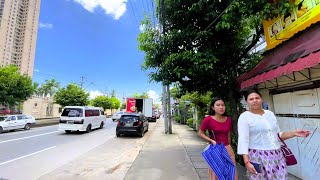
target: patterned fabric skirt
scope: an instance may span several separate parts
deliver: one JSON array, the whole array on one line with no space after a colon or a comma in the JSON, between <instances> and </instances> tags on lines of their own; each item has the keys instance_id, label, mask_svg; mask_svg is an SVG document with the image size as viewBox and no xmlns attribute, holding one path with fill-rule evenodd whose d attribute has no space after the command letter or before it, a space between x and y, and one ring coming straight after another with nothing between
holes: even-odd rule
<instances>
[{"instance_id":1,"label":"patterned fabric skirt","mask_svg":"<svg viewBox=\"0 0 320 180\"><path fill-rule=\"evenodd\" d=\"M281 149L273 150L262 150L250 149L248 154L250 161L256 163L261 164L261 173L260 173L256 175L251 173L247 171L247 175L249 180L287 180L287 167L285 159L282 153Z\"/></svg>"},{"instance_id":2,"label":"patterned fabric skirt","mask_svg":"<svg viewBox=\"0 0 320 180\"><path fill-rule=\"evenodd\" d=\"M227 150L231 158L234 163L235 164L236 164L235 155L232 149L231 145L228 145L224 147L227 149ZM208 170L209 178L211 180L218 180L217 176L215 174L209 166ZM238 176L237 171L236 169L235 176L235 180L238 180Z\"/></svg>"}]
</instances>

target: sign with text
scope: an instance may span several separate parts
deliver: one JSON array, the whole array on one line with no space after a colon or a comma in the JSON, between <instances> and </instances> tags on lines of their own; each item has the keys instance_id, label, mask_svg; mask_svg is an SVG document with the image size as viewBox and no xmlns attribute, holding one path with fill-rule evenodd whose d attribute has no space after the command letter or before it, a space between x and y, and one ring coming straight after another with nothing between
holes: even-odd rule
<instances>
[{"instance_id":1,"label":"sign with text","mask_svg":"<svg viewBox=\"0 0 320 180\"><path fill-rule=\"evenodd\" d=\"M268 50L273 48L284 41L289 39L296 33L305 29L314 23L320 21L320 0L295 0L294 3L296 6L293 11L286 14L282 16L278 16L278 17L271 20L263 20L264 33L265 35Z\"/></svg>"},{"instance_id":2,"label":"sign with text","mask_svg":"<svg viewBox=\"0 0 320 180\"><path fill-rule=\"evenodd\" d=\"M127 105L126 112L133 113L136 111L136 99L134 98L128 98L127 101Z\"/></svg>"}]
</instances>

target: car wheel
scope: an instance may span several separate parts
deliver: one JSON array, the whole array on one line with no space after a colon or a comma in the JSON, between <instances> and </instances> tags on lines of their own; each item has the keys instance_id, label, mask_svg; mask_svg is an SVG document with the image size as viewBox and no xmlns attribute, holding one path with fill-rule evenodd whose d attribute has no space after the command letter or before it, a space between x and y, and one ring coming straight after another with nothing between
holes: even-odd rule
<instances>
[{"instance_id":1,"label":"car wheel","mask_svg":"<svg viewBox=\"0 0 320 180\"><path fill-rule=\"evenodd\" d=\"M98 128L103 129L104 123L105 122L101 122L100 127Z\"/></svg>"},{"instance_id":2,"label":"car wheel","mask_svg":"<svg viewBox=\"0 0 320 180\"><path fill-rule=\"evenodd\" d=\"M148 124L146 131L147 133L149 129L149 125Z\"/></svg>"},{"instance_id":3,"label":"car wheel","mask_svg":"<svg viewBox=\"0 0 320 180\"><path fill-rule=\"evenodd\" d=\"M141 129L140 137L143 137L144 135L144 128Z\"/></svg>"},{"instance_id":4,"label":"car wheel","mask_svg":"<svg viewBox=\"0 0 320 180\"><path fill-rule=\"evenodd\" d=\"M120 137L120 133L116 133L116 136L119 137Z\"/></svg>"},{"instance_id":5,"label":"car wheel","mask_svg":"<svg viewBox=\"0 0 320 180\"><path fill-rule=\"evenodd\" d=\"M30 130L31 126L29 123L25 125L24 129L26 130Z\"/></svg>"},{"instance_id":6,"label":"car wheel","mask_svg":"<svg viewBox=\"0 0 320 180\"><path fill-rule=\"evenodd\" d=\"M66 130L64 131L68 134L71 133L71 130Z\"/></svg>"},{"instance_id":7,"label":"car wheel","mask_svg":"<svg viewBox=\"0 0 320 180\"><path fill-rule=\"evenodd\" d=\"M0 135L3 131L3 129L0 125Z\"/></svg>"},{"instance_id":8,"label":"car wheel","mask_svg":"<svg viewBox=\"0 0 320 180\"><path fill-rule=\"evenodd\" d=\"M89 124L86 129L87 134L88 133L91 132L92 128L91 130L91 124Z\"/></svg>"}]
</instances>

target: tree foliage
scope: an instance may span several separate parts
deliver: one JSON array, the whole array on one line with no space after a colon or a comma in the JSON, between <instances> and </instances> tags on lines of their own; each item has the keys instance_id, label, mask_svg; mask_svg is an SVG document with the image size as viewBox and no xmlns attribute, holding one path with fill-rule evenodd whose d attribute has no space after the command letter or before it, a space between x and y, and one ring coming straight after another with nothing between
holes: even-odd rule
<instances>
[{"instance_id":1,"label":"tree foliage","mask_svg":"<svg viewBox=\"0 0 320 180\"><path fill-rule=\"evenodd\" d=\"M145 58L142 67L152 71L149 75L151 80L165 84L178 83L182 92L197 92L201 94L211 91L214 96L220 96L231 101L232 112L237 116L237 103L240 98L239 87L236 81L236 77L246 72L257 63L257 57L260 58L259 54L252 53L252 49L263 35L262 18L267 19L278 16L279 12L283 14L289 11L292 6L291 4L287 5L285 0L277 0L271 3L269 0L258 0L254 1L248 0L228 0L224 1L218 0L201 0L179 1L165 0L165 6L166 10L164 19L160 19L164 25L165 34L161 34L152 24L148 17L142 21L146 29L138 37L139 45L139 49L145 52Z\"/></svg>"},{"instance_id":2,"label":"tree foliage","mask_svg":"<svg viewBox=\"0 0 320 180\"><path fill-rule=\"evenodd\" d=\"M104 110L107 109L119 109L120 107L121 102L115 97L101 96L97 96L97 97L91 100L91 105L98 107L100 107L104 109Z\"/></svg>"},{"instance_id":3,"label":"tree foliage","mask_svg":"<svg viewBox=\"0 0 320 180\"><path fill-rule=\"evenodd\" d=\"M119 109L121 104L120 99L119 101L116 97L112 97L110 98L111 104L111 109Z\"/></svg>"},{"instance_id":4,"label":"tree foliage","mask_svg":"<svg viewBox=\"0 0 320 180\"><path fill-rule=\"evenodd\" d=\"M96 107L100 107L104 109L104 110L107 109L111 109L112 107L112 102L111 102L109 97L105 96L99 96L95 97L95 98L91 100L91 105L95 106Z\"/></svg>"},{"instance_id":5,"label":"tree foliage","mask_svg":"<svg viewBox=\"0 0 320 180\"><path fill-rule=\"evenodd\" d=\"M35 95L42 97L45 97L49 95L51 98L59 88L60 87L60 83L58 82L53 78L49 80L45 80L45 82L39 87L38 88L39 84L38 83L36 84Z\"/></svg>"},{"instance_id":6,"label":"tree foliage","mask_svg":"<svg viewBox=\"0 0 320 180\"><path fill-rule=\"evenodd\" d=\"M24 101L26 100L33 94L36 84L33 84L31 79L27 74L21 75L17 67L13 65L10 65L5 67L0 68L0 104L7 105L11 106Z\"/></svg>"},{"instance_id":7,"label":"tree foliage","mask_svg":"<svg viewBox=\"0 0 320 180\"><path fill-rule=\"evenodd\" d=\"M149 98L148 93L144 92L142 92L142 94L137 93L133 94L133 97L136 98Z\"/></svg>"},{"instance_id":8,"label":"tree foliage","mask_svg":"<svg viewBox=\"0 0 320 180\"><path fill-rule=\"evenodd\" d=\"M86 92L81 88L77 85L73 83L71 83L65 88L61 88L55 93L54 98L55 103L59 104L64 107L65 106L83 106L88 105L89 101L89 93Z\"/></svg>"}]
</instances>

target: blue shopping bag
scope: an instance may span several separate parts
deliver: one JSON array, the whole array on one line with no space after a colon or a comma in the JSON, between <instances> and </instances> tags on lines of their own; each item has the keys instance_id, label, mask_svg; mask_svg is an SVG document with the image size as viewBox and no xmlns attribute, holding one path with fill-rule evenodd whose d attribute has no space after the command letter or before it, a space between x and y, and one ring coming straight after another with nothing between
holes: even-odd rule
<instances>
[{"instance_id":1,"label":"blue shopping bag","mask_svg":"<svg viewBox=\"0 0 320 180\"><path fill-rule=\"evenodd\" d=\"M214 145L210 144L206 147L202 153L202 155L207 163L213 171L218 178L220 180L232 180L234 179L235 171L235 166L228 152L223 143L222 144L218 144Z\"/></svg>"}]
</instances>

